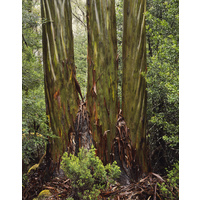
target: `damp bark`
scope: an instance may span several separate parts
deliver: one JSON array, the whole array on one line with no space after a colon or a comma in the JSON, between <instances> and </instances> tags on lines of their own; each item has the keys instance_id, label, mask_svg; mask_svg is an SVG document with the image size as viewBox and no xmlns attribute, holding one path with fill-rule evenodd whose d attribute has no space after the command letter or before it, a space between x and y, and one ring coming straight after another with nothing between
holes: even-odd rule
<instances>
[{"instance_id":1,"label":"damp bark","mask_svg":"<svg viewBox=\"0 0 200 200\"><path fill-rule=\"evenodd\" d=\"M141 168L141 173L145 173L148 172L147 158L146 151L146 87L146 83L145 79L142 74L146 72L146 47L145 24L145 17L144 13L146 8L146 0L137 1L135 0L128 0L124 2L124 9L123 40L123 45L122 49L123 55L123 73L122 96L122 105L123 115L130 130L130 137L134 147L136 151L136 155L138 162L138 164Z\"/></svg>"},{"instance_id":2,"label":"damp bark","mask_svg":"<svg viewBox=\"0 0 200 200\"><path fill-rule=\"evenodd\" d=\"M58 162L64 151L65 151L68 144L68 135L74 131L74 123L75 116L78 110L79 98L77 89L78 85L77 85L75 68L74 61L74 53L73 44L72 25L71 6L69 0L61 0L57 1L45 0L41 0L42 26L43 58L44 74L45 94L47 113L49 120L49 124L54 134L58 138L50 139L49 152L50 156L54 163Z\"/></svg>"},{"instance_id":3,"label":"damp bark","mask_svg":"<svg viewBox=\"0 0 200 200\"><path fill-rule=\"evenodd\" d=\"M88 72L87 95L87 108L90 114L91 128L93 136L94 143L97 150L97 155L106 163L110 161L111 144L115 136L115 126L117 118L117 58L117 47L116 26L115 5L115 1L105 0L98 1L94 0L87 0L87 20L88 42L88 55L87 59L88 63Z\"/></svg>"}]
</instances>

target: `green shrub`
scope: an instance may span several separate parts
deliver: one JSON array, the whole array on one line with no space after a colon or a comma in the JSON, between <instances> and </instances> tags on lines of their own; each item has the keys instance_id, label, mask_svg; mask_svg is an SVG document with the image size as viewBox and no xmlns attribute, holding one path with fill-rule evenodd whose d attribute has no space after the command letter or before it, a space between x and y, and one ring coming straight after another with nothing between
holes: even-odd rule
<instances>
[{"instance_id":1,"label":"green shrub","mask_svg":"<svg viewBox=\"0 0 200 200\"><path fill-rule=\"evenodd\" d=\"M64 153L64 154L62 158L61 167L68 178L70 178L72 182L72 186L76 194L78 194L78 198L88 200L96 200L100 193L100 190L106 189L109 185L115 183L114 179L118 178L119 177L121 172L119 167L118 167L116 162L114 162L105 166L103 164L99 157L95 155L95 150L93 146L89 151L85 149L81 148L79 152L77 157L72 154L68 155L68 152Z\"/></svg>"},{"instance_id":2,"label":"green shrub","mask_svg":"<svg viewBox=\"0 0 200 200\"><path fill-rule=\"evenodd\" d=\"M161 193L161 195L166 199L178 200L179 198L179 164L178 162L175 164L173 169L169 171L167 169L167 181L165 183L159 184L158 183Z\"/></svg>"}]
</instances>

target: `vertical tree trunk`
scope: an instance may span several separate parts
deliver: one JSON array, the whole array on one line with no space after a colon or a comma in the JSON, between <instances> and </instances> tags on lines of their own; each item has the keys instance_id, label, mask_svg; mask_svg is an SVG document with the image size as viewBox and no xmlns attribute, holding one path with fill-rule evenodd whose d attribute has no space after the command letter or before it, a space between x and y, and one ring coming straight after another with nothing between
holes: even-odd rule
<instances>
[{"instance_id":1,"label":"vertical tree trunk","mask_svg":"<svg viewBox=\"0 0 200 200\"><path fill-rule=\"evenodd\" d=\"M112 142L115 136L115 126L117 118L117 58L117 46L116 27L115 4L115 0L103 0L99 1L95 0L87 0L87 18L88 40L88 74L87 97L87 107L90 114L91 127L95 144L97 151L98 156L106 163L106 162L110 161L110 154Z\"/></svg>"},{"instance_id":2,"label":"vertical tree trunk","mask_svg":"<svg viewBox=\"0 0 200 200\"><path fill-rule=\"evenodd\" d=\"M43 47L43 60L45 79L45 95L46 101L47 111L50 121L50 126L52 130L54 135L58 137L51 139L50 146L50 154L53 161L55 163L59 161L60 157L65 150L68 142L68 134L74 130L73 122L76 114L78 110L79 100L78 94L76 89L77 87L77 83L75 75L74 54L73 44L72 25L71 9L70 0L41 0L41 4L42 18L43 22L42 27L43 35L42 33Z\"/></svg>"},{"instance_id":3,"label":"vertical tree trunk","mask_svg":"<svg viewBox=\"0 0 200 200\"><path fill-rule=\"evenodd\" d=\"M122 97L122 105L123 115L130 131L130 137L133 143L133 146L136 150L136 156L137 162L141 169L141 173L144 173L148 171L147 159L146 150L146 90L146 83L145 79L142 75L142 73L146 72L146 50L145 21L145 17L144 13L146 8L146 0L142 0L138 1L134 0L125 0L124 3L124 20L123 45L123 74Z\"/></svg>"}]
</instances>

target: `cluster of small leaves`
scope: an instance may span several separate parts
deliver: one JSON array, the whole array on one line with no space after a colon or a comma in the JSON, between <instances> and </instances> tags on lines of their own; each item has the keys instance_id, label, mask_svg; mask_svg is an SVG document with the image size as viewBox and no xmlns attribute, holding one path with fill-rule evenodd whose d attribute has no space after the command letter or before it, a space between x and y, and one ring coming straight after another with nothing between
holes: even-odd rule
<instances>
[{"instance_id":1,"label":"cluster of small leaves","mask_svg":"<svg viewBox=\"0 0 200 200\"><path fill-rule=\"evenodd\" d=\"M167 181L165 183L159 184L158 185L160 189L162 196L163 197L165 197L165 199L176 200L180 199L179 198L179 164L178 162L174 164L174 168L173 169L169 171L167 169Z\"/></svg>"},{"instance_id":2,"label":"cluster of small leaves","mask_svg":"<svg viewBox=\"0 0 200 200\"><path fill-rule=\"evenodd\" d=\"M63 154L61 165L61 170L62 168L67 177L71 179L74 190L78 195L79 196L75 198L96 200L100 193L100 190L106 189L110 184L114 184L116 177L117 179L120 175L120 170L116 163L117 162L114 162L105 166L103 164L99 157L95 155L95 150L93 146L89 151L83 148L81 148L78 154L78 156L74 156L73 154L68 155L67 151L64 155Z\"/></svg>"},{"instance_id":3,"label":"cluster of small leaves","mask_svg":"<svg viewBox=\"0 0 200 200\"><path fill-rule=\"evenodd\" d=\"M178 0L152 0L147 2L146 23L147 51L147 74L146 78L147 82L148 100L147 106L148 126L148 134L151 150L151 152L154 152L151 157L153 170L159 173L165 173L165 168L170 168L178 160L179 148L179 41L178 24L179 26Z\"/></svg>"}]
</instances>

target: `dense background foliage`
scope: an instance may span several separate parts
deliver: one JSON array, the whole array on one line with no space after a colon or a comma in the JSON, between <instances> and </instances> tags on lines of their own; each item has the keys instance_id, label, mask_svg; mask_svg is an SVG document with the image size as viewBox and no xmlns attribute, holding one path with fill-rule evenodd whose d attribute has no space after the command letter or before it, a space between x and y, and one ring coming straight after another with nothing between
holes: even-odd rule
<instances>
[{"instance_id":1,"label":"dense background foliage","mask_svg":"<svg viewBox=\"0 0 200 200\"><path fill-rule=\"evenodd\" d=\"M72 11L72 20L73 20L72 24L74 39L74 54L76 69L76 76L81 88L82 95L85 97L86 96L87 84L87 36L86 9L86 5L85 7L86 1L84 0L73 0L71 1Z\"/></svg>"},{"instance_id":2,"label":"dense background foliage","mask_svg":"<svg viewBox=\"0 0 200 200\"><path fill-rule=\"evenodd\" d=\"M147 49L147 74L146 78L147 82L148 100L148 134L152 167L153 171L165 174L165 168L170 169L174 163L178 161L179 151L179 9L179 0L153 0L151 1L147 1L146 24Z\"/></svg>"},{"instance_id":3,"label":"dense background foliage","mask_svg":"<svg viewBox=\"0 0 200 200\"><path fill-rule=\"evenodd\" d=\"M23 133L22 146L23 172L26 172L29 167L37 162L38 162L44 151L44 137L38 137L36 133L38 132L44 135L47 133L46 118L46 111L44 91L44 79L42 63L42 56L41 27L40 10L39 1L31 1L23 0L22 3L22 135Z\"/></svg>"}]
</instances>

